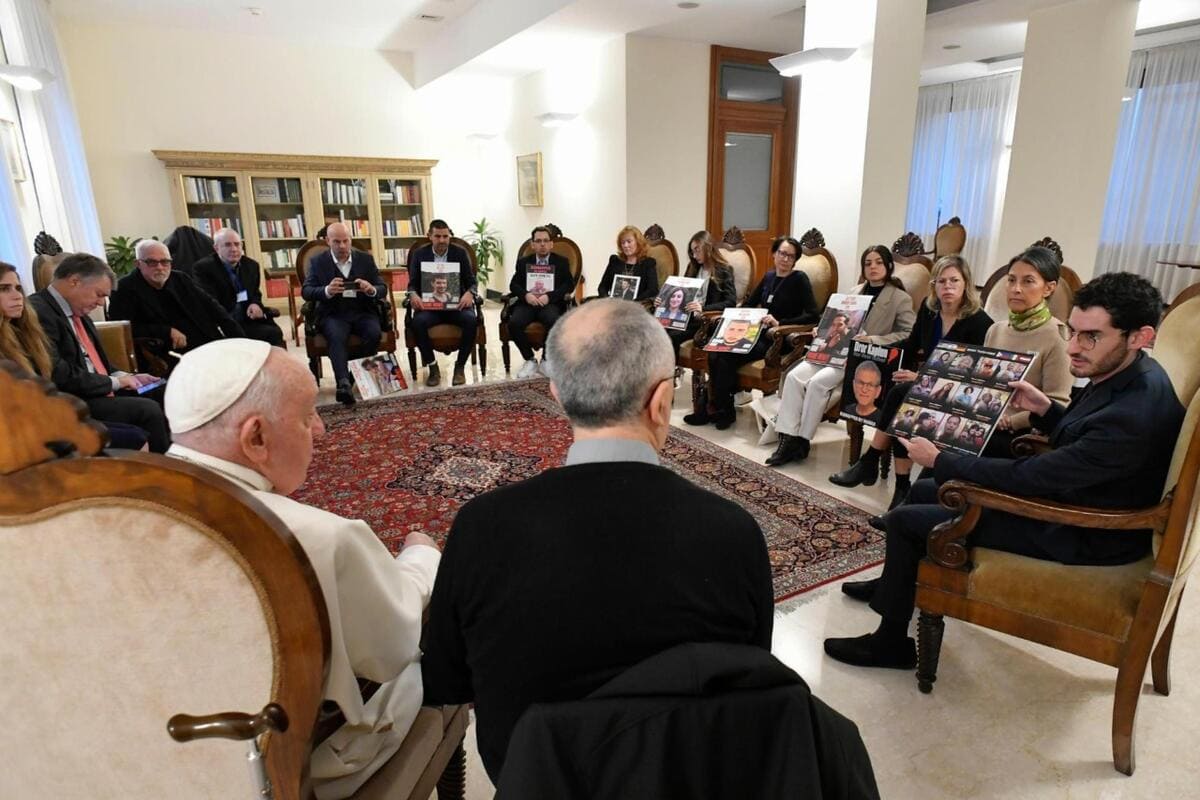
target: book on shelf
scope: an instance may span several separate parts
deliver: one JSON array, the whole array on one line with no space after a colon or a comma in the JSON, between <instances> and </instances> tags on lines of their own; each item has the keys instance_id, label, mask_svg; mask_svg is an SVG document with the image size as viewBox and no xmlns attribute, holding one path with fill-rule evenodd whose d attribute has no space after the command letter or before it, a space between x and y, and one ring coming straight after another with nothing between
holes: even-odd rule
<instances>
[{"instance_id":1,"label":"book on shelf","mask_svg":"<svg viewBox=\"0 0 1200 800\"><path fill-rule=\"evenodd\" d=\"M269 250L262 253L263 260L268 268L274 270L291 269L294 265L299 252L299 248L289 248L291 247Z\"/></svg>"},{"instance_id":2,"label":"book on shelf","mask_svg":"<svg viewBox=\"0 0 1200 800\"><path fill-rule=\"evenodd\" d=\"M223 228L232 228L241 235L240 220L236 218L199 218L193 217L188 220L190 226L200 231L211 238Z\"/></svg>"},{"instance_id":3,"label":"book on shelf","mask_svg":"<svg viewBox=\"0 0 1200 800\"><path fill-rule=\"evenodd\" d=\"M256 203L301 203L302 199L300 180L295 178L252 178L252 185Z\"/></svg>"},{"instance_id":4,"label":"book on shelf","mask_svg":"<svg viewBox=\"0 0 1200 800\"><path fill-rule=\"evenodd\" d=\"M298 215L294 217L279 219L258 220L259 236L265 239L290 238L302 238L306 237L305 227L302 215Z\"/></svg>"},{"instance_id":5,"label":"book on shelf","mask_svg":"<svg viewBox=\"0 0 1200 800\"><path fill-rule=\"evenodd\" d=\"M409 250L409 248L385 248L385 262L388 267L401 267L406 266Z\"/></svg>"},{"instance_id":6,"label":"book on shelf","mask_svg":"<svg viewBox=\"0 0 1200 800\"><path fill-rule=\"evenodd\" d=\"M233 202L237 200L236 182L231 188L231 192L225 193L225 183L222 179L202 177L184 176L183 181L186 202L195 204Z\"/></svg>"},{"instance_id":7,"label":"book on shelf","mask_svg":"<svg viewBox=\"0 0 1200 800\"><path fill-rule=\"evenodd\" d=\"M325 202L329 204L350 205L366 205L366 187L358 183L344 182L332 180L324 180L324 192Z\"/></svg>"},{"instance_id":8,"label":"book on shelf","mask_svg":"<svg viewBox=\"0 0 1200 800\"><path fill-rule=\"evenodd\" d=\"M380 179L379 184L379 195L381 203L392 204L420 204L420 187L419 182L407 182L398 180Z\"/></svg>"},{"instance_id":9,"label":"book on shelf","mask_svg":"<svg viewBox=\"0 0 1200 800\"><path fill-rule=\"evenodd\" d=\"M392 237L406 237L415 235L414 231L420 229L415 227L410 219L384 219L382 223L384 235Z\"/></svg>"}]
</instances>

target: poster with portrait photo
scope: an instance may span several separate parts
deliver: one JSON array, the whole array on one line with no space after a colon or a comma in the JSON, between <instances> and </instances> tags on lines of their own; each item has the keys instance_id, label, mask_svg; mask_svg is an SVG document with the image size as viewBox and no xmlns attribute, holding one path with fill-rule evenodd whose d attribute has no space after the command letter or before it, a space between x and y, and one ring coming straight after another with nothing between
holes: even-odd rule
<instances>
[{"instance_id":1,"label":"poster with portrait photo","mask_svg":"<svg viewBox=\"0 0 1200 800\"><path fill-rule=\"evenodd\" d=\"M555 284L554 266L550 264L541 265L534 263L529 263L526 268L526 292L535 295L545 295L553 292Z\"/></svg>"},{"instance_id":2,"label":"poster with portrait photo","mask_svg":"<svg viewBox=\"0 0 1200 800\"><path fill-rule=\"evenodd\" d=\"M705 351L747 354L752 350L762 332L762 320L768 313L768 309L758 308L726 308L723 313L712 336L704 347Z\"/></svg>"},{"instance_id":3,"label":"poster with portrait photo","mask_svg":"<svg viewBox=\"0 0 1200 800\"><path fill-rule=\"evenodd\" d=\"M382 353L377 355L353 360L347 363L354 384L354 388L360 399L367 400L389 395L407 389L407 383L393 353Z\"/></svg>"},{"instance_id":4,"label":"poster with portrait photo","mask_svg":"<svg viewBox=\"0 0 1200 800\"><path fill-rule=\"evenodd\" d=\"M804 358L816 364L842 367L846 365L851 342L859 332L869 310L872 298L868 295L835 293L831 296Z\"/></svg>"},{"instance_id":5,"label":"poster with portrait photo","mask_svg":"<svg viewBox=\"0 0 1200 800\"><path fill-rule=\"evenodd\" d=\"M893 373L900 368L902 357L902 348L877 345L868 342L854 341L850 349L844 374L842 393L842 407L839 413L840 418L859 422L873 427L878 424L881 406L893 384Z\"/></svg>"},{"instance_id":6,"label":"poster with portrait photo","mask_svg":"<svg viewBox=\"0 0 1200 800\"><path fill-rule=\"evenodd\" d=\"M981 454L1013 395L1009 382L1023 379L1036 357L1035 353L1020 353L942 341L935 349L920 372L887 432L903 438L918 436L928 439L941 449L974 455ZM936 414L937 428L932 427Z\"/></svg>"},{"instance_id":7,"label":"poster with portrait photo","mask_svg":"<svg viewBox=\"0 0 1200 800\"><path fill-rule=\"evenodd\" d=\"M610 293L610 297L628 300L636 300L641 279L640 276L622 275L619 274L614 277Z\"/></svg>"},{"instance_id":8,"label":"poster with portrait photo","mask_svg":"<svg viewBox=\"0 0 1200 800\"><path fill-rule=\"evenodd\" d=\"M423 262L420 267L421 273L421 300L426 310L438 310L456 307L461 297L460 284L460 265L456 262Z\"/></svg>"},{"instance_id":9,"label":"poster with portrait photo","mask_svg":"<svg viewBox=\"0 0 1200 800\"><path fill-rule=\"evenodd\" d=\"M690 278L678 276L672 276L667 278L658 295L654 315L665 328L676 330L686 330L692 313L685 310L687 305L701 299L706 281L701 278Z\"/></svg>"}]
</instances>

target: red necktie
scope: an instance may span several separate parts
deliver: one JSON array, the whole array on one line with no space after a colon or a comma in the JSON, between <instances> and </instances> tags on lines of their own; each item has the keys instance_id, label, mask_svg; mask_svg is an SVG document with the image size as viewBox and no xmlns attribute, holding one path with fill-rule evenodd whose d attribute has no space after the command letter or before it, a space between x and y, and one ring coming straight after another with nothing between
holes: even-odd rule
<instances>
[{"instance_id":1,"label":"red necktie","mask_svg":"<svg viewBox=\"0 0 1200 800\"><path fill-rule=\"evenodd\" d=\"M100 355L79 316L73 314L72 318L75 330L80 342L88 356L96 373L102 375L107 376L108 372L103 360ZM111 391L108 396L114 396Z\"/></svg>"}]
</instances>

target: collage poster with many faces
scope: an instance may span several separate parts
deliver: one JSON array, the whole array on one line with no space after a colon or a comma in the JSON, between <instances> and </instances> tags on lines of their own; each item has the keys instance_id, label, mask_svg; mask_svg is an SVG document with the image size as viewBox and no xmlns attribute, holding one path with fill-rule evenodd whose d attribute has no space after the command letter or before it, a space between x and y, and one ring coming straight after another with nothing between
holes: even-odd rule
<instances>
[{"instance_id":1,"label":"collage poster with many faces","mask_svg":"<svg viewBox=\"0 0 1200 800\"><path fill-rule=\"evenodd\" d=\"M886 432L905 438L926 438L943 450L979 456L985 447L1011 398L1010 382L1022 380L1036 357L1035 353L1006 351L941 341L923 366Z\"/></svg>"}]
</instances>

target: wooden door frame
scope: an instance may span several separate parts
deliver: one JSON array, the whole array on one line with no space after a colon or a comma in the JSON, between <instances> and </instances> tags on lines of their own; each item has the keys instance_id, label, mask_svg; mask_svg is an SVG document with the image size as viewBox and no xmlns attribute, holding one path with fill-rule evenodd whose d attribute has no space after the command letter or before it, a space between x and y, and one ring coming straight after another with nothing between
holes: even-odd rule
<instances>
[{"instance_id":1,"label":"wooden door frame","mask_svg":"<svg viewBox=\"0 0 1200 800\"><path fill-rule=\"evenodd\" d=\"M772 183L779 179L783 195L768 222L770 232L775 236L790 232L795 175L799 79L783 78L783 105L726 100L720 98L720 69L722 61L769 66L769 60L780 54L713 45L710 52L710 107L708 131L709 146L706 215L707 229L719 238L724 234L723 221L718 213L723 204L724 173L717 165L724 165L724 139L718 140L717 131L727 122L782 124L781 157L772 163ZM769 259L758 258L764 270L769 266Z\"/></svg>"}]
</instances>

